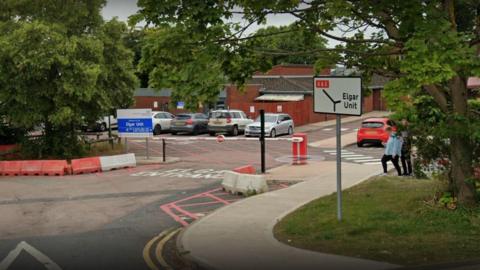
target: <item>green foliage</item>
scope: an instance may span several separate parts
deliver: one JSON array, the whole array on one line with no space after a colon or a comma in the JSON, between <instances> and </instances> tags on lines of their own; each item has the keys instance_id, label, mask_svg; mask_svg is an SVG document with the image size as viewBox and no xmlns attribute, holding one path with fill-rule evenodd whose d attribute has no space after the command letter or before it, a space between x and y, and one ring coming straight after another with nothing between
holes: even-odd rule
<instances>
[{"instance_id":1,"label":"green foliage","mask_svg":"<svg viewBox=\"0 0 480 270\"><path fill-rule=\"evenodd\" d=\"M14 6L2 10L0 25L2 32L0 40L0 113L4 116L9 126L27 131L38 129L42 130L43 136L35 139L26 138L22 140L22 149L26 157L72 157L82 154L83 145L78 140L77 129L86 121L93 121L119 107L128 107L132 102L133 92L137 83L132 64L133 58L132 52L126 48L123 42L123 36L127 26L115 20L105 23L101 20L100 9L105 1L89 1L74 1L68 9L60 9L49 1L36 1L32 6L32 1L6 2ZM61 21L65 15L69 18ZM54 16L53 11L59 12Z\"/></svg>"},{"instance_id":2,"label":"green foliage","mask_svg":"<svg viewBox=\"0 0 480 270\"><path fill-rule=\"evenodd\" d=\"M169 0L165 1L139 0L140 11L131 21L143 20L163 29L175 29L170 35L182 38L182 42L171 40L172 44L166 43L164 38L157 37L164 45L174 49L156 51L169 55L161 65L166 65L155 73L160 79L150 77L151 82L167 86L160 72L170 72L167 68L171 60L173 70L184 65L190 70L196 72L192 66L192 59L198 59L198 66L204 67L203 61L215 61L213 72L241 86L252 73L278 61L315 61L317 68L338 64L359 69L366 82L375 73L392 79L386 90L390 95L389 99L393 109L409 113L411 119L421 132L422 139L430 135L435 138L430 142L419 141L418 143L432 145L436 151L424 150L425 155L447 155L451 160L455 174L456 189L464 191L458 201L470 204L476 203L473 196L474 187L464 182L473 174L473 163L478 143L479 118L473 115L469 106L475 106L470 100L476 94L465 87L469 76L480 76L480 58L476 57L480 46L480 17L478 1L467 0L451 1L418 1L414 0L396 1L361 1L327 0L323 1L211 0ZM246 25L263 24L271 14L289 14L297 19L292 29L298 29L298 34L266 29L257 34L245 35ZM323 49L310 42L320 36L335 40L338 44L333 48ZM313 50L318 52L306 59L297 50ZM456 145L455 149L444 143L447 139ZM175 73L187 78L186 73L178 69ZM236 22L241 17L243 25L232 22L235 14ZM260 33L273 34L266 37ZM263 51L258 46L267 47ZM154 56L146 53L145 57ZM163 56L156 56L158 61Z\"/></svg>"},{"instance_id":3,"label":"green foliage","mask_svg":"<svg viewBox=\"0 0 480 270\"><path fill-rule=\"evenodd\" d=\"M318 54L325 50L326 39L317 34L307 30L295 24L277 27L271 26L260 29L254 34L260 36L257 38L249 41L252 49L259 53L267 55L273 65L284 64L314 64L318 58Z\"/></svg>"},{"instance_id":4,"label":"green foliage","mask_svg":"<svg viewBox=\"0 0 480 270\"><path fill-rule=\"evenodd\" d=\"M175 90L172 95L172 102L184 101L187 109L195 109L201 104L205 104L214 101L217 97L225 82L221 69L221 65L216 56L222 53L217 46L203 46L199 43L196 43L195 37L190 37L182 28L162 27L164 28L153 29L147 32L142 53L143 56L140 62L139 66L142 71L149 71L149 83L151 87L159 89L166 88L170 88Z\"/></svg>"}]
</instances>

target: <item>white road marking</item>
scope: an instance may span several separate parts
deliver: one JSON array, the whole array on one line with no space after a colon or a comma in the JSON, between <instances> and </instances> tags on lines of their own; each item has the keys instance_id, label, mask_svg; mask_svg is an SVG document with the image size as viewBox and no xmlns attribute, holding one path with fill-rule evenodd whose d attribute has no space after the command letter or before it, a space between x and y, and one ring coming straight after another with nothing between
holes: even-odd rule
<instances>
[{"instance_id":1,"label":"white road marking","mask_svg":"<svg viewBox=\"0 0 480 270\"><path fill-rule=\"evenodd\" d=\"M373 159L373 157L365 156L362 155L361 157L351 157L345 158L348 160L364 160Z\"/></svg>"},{"instance_id":2,"label":"white road marking","mask_svg":"<svg viewBox=\"0 0 480 270\"><path fill-rule=\"evenodd\" d=\"M334 129L332 128L327 128L323 129L323 131L330 131Z\"/></svg>"},{"instance_id":3,"label":"white road marking","mask_svg":"<svg viewBox=\"0 0 480 270\"><path fill-rule=\"evenodd\" d=\"M351 128L341 128L341 131L346 131L350 129Z\"/></svg>"},{"instance_id":4,"label":"white road marking","mask_svg":"<svg viewBox=\"0 0 480 270\"><path fill-rule=\"evenodd\" d=\"M24 241L22 241L12 250L9 253L0 263L0 270L7 270L9 267L15 260L23 250L28 253L38 261L44 265L46 269L51 270L61 270L61 268L47 256Z\"/></svg>"},{"instance_id":5,"label":"white road marking","mask_svg":"<svg viewBox=\"0 0 480 270\"><path fill-rule=\"evenodd\" d=\"M368 159L366 160L354 160L354 162L359 163L375 162L380 162L380 159Z\"/></svg>"},{"instance_id":6,"label":"white road marking","mask_svg":"<svg viewBox=\"0 0 480 270\"><path fill-rule=\"evenodd\" d=\"M350 152L342 152L341 154L342 156L347 155L351 155L356 153ZM337 154L335 153L329 153L329 154L334 156Z\"/></svg>"},{"instance_id":7,"label":"white road marking","mask_svg":"<svg viewBox=\"0 0 480 270\"><path fill-rule=\"evenodd\" d=\"M346 158L355 157L364 157L364 155L356 154L342 154L342 157Z\"/></svg>"},{"instance_id":8,"label":"white road marking","mask_svg":"<svg viewBox=\"0 0 480 270\"><path fill-rule=\"evenodd\" d=\"M325 150L322 152L329 153L336 153L336 150ZM348 150L341 150L342 153L349 152Z\"/></svg>"},{"instance_id":9,"label":"white road marking","mask_svg":"<svg viewBox=\"0 0 480 270\"><path fill-rule=\"evenodd\" d=\"M141 176L154 177L163 176L177 178L183 178L206 179L222 179L224 174L225 170L205 169L172 169L168 170L147 171L131 174L131 176Z\"/></svg>"}]
</instances>

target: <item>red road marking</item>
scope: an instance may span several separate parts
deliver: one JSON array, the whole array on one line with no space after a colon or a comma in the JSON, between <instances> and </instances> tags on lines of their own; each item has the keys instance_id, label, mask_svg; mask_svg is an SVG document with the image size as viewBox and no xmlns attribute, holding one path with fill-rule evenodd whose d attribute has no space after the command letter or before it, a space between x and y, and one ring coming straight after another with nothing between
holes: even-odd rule
<instances>
[{"instance_id":1,"label":"red road marking","mask_svg":"<svg viewBox=\"0 0 480 270\"><path fill-rule=\"evenodd\" d=\"M210 193L206 193L208 194L205 194L205 196L209 197L226 205L230 204L231 203L225 200Z\"/></svg>"},{"instance_id":2,"label":"red road marking","mask_svg":"<svg viewBox=\"0 0 480 270\"><path fill-rule=\"evenodd\" d=\"M176 221L180 223L181 225L185 227L189 225L190 224L185 221L179 216L173 213L170 209L168 205L163 205L159 207Z\"/></svg>"},{"instance_id":3,"label":"red road marking","mask_svg":"<svg viewBox=\"0 0 480 270\"><path fill-rule=\"evenodd\" d=\"M178 205L180 207L184 207L199 206L204 205L219 204L223 202L215 201L208 201L210 202L206 202L194 203ZM238 199L235 199L231 200L225 200L230 203L240 200Z\"/></svg>"},{"instance_id":4,"label":"red road marking","mask_svg":"<svg viewBox=\"0 0 480 270\"><path fill-rule=\"evenodd\" d=\"M189 225L189 223L182 219L180 215L175 214L172 209L190 218L195 220L199 218L196 214L186 210L182 207L188 206L192 206L206 204L205 202L201 203L195 203L183 205L178 205L178 203L184 202L190 200L198 198L206 197L210 198L214 200L213 202L207 202L210 204L222 203L223 204L230 204L230 202L211 194L212 193L217 192L222 190L222 188L217 188L212 190L193 195L173 202L165 204L160 206L160 209L170 216L176 221L185 227Z\"/></svg>"}]
</instances>

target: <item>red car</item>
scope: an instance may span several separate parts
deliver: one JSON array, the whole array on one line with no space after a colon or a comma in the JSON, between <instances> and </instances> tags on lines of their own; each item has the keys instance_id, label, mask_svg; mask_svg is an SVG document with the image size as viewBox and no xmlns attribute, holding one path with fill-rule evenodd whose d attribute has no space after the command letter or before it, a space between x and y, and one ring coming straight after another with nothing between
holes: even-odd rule
<instances>
[{"instance_id":1,"label":"red car","mask_svg":"<svg viewBox=\"0 0 480 270\"><path fill-rule=\"evenodd\" d=\"M378 144L385 144L388 140L388 135L386 131L386 127L392 127L393 131L397 129L395 122L387 118L370 118L362 121L362 126L357 132L357 146L362 147L365 143Z\"/></svg>"}]
</instances>

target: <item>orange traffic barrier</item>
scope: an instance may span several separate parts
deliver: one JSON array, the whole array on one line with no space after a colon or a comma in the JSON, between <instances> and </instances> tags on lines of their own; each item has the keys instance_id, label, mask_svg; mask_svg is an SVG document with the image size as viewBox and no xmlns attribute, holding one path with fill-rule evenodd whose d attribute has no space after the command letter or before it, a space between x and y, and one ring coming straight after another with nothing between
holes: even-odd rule
<instances>
[{"instance_id":1,"label":"orange traffic barrier","mask_svg":"<svg viewBox=\"0 0 480 270\"><path fill-rule=\"evenodd\" d=\"M233 171L235 172L245 174L255 174L256 172L256 168L251 165L246 165L248 166L244 166L236 168Z\"/></svg>"},{"instance_id":2,"label":"orange traffic barrier","mask_svg":"<svg viewBox=\"0 0 480 270\"><path fill-rule=\"evenodd\" d=\"M71 160L71 165L73 175L74 174L93 173L102 171L101 170L101 166L100 159L99 157L91 157L93 158L89 158L75 159Z\"/></svg>"},{"instance_id":3,"label":"orange traffic barrier","mask_svg":"<svg viewBox=\"0 0 480 270\"><path fill-rule=\"evenodd\" d=\"M6 176L17 176L21 174L22 164L22 162L20 161L4 161L2 162L1 171L1 175Z\"/></svg>"},{"instance_id":4,"label":"orange traffic barrier","mask_svg":"<svg viewBox=\"0 0 480 270\"><path fill-rule=\"evenodd\" d=\"M37 175L41 175L42 173L42 167L43 161L39 160L33 160L29 161L18 161L21 162L21 175L32 176Z\"/></svg>"},{"instance_id":5,"label":"orange traffic barrier","mask_svg":"<svg viewBox=\"0 0 480 270\"><path fill-rule=\"evenodd\" d=\"M42 175L49 176L62 176L66 174L68 174L68 164L66 160L44 160L42 166Z\"/></svg>"}]
</instances>

